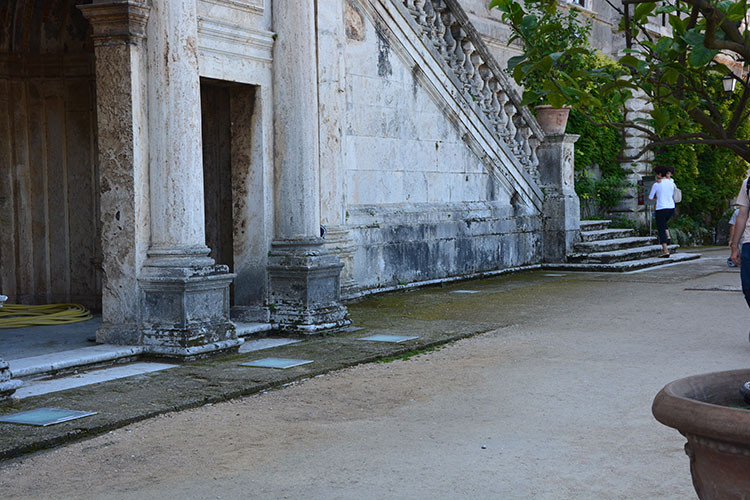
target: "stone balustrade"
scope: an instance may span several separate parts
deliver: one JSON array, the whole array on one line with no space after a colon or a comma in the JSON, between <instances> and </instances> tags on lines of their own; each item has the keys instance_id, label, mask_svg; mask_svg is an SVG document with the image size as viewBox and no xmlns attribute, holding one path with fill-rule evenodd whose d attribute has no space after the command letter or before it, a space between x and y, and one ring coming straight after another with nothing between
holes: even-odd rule
<instances>
[{"instance_id":1,"label":"stone balustrade","mask_svg":"<svg viewBox=\"0 0 750 500\"><path fill-rule=\"evenodd\" d=\"M537 151L544 138L544 133L526 107L522 106L520 98L476 31L457 0L401 0L421 29L421 36L434 47L454 74L465 92L484 117L496 136L516 158L535 182L539 181L539 162Z\"/></svg>"}]
</instances>

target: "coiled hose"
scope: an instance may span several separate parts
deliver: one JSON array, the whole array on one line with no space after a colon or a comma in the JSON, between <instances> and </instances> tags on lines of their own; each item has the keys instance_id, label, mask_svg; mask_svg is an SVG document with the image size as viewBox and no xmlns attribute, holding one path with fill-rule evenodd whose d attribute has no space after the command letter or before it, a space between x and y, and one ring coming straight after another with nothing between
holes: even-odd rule
<instances>
[{"instance_id":1,"label":"coiled hose","mask_svg":"<svg viewBox=\"0 0 750 500\"><path fill-rule=\"evenodd\" d=\"M34 306L14 304L4 304L0 309L0 329L7 328L14 328L30 326L57 325L67 324L84 321L92 318L91 312L86 308L79 304L60 304L38 305Z\"/></svg>"}]
</instances>

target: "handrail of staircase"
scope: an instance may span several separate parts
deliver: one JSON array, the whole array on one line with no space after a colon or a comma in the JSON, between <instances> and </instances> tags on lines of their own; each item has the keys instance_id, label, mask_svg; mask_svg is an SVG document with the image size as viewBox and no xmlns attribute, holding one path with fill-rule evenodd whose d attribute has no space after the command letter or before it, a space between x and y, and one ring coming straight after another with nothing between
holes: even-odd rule
<instances>
[{"instance_id":1,"label":"handrail of staircase","mask_svg":"<svg viewBox=\"0 0 750 500\"><path fill-rule=\"evenodd\" d=\"M521 99L483 41L457 0L400 0L422 30L422 36L426 36L463 85L464 89L487 118L495 132L509 148L535 182L539 181L537 149L545 138L543 131L527 107L521 105Z\"/></svg>"}]
</instances>

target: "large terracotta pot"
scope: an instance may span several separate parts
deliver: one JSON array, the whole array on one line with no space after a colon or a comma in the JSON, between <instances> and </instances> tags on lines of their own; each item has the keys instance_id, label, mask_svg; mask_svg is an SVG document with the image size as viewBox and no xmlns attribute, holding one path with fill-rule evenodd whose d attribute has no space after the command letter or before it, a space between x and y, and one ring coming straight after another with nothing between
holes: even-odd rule
<instances>
[{"instance_id":1,"label":"large terracotta pot","mask_svg":"<svg viewBox=\"0 0 750 500\"><path fill-rule=\"evenodd\" d=\"M539 105L534 108L536 115L537 121L544 132L548 135L560 135L565 133L570 107L556 108L549 105Z\"/></svg>"},{"instance_id":2,"label":"large terracotta pot","mask_svg":"<svg viewBox=\"0 0 750 500\"><path fill-rule=\"evenodd\" d=\"M750 500L750 409L736 408L729 405L746 406L739 392L741 385L750 380L750 368L692 376L672 382L664 387L657 395L653 403L652 412L658 421L677 430L688 439L684 449L689 457L693 484L700 500Z\"/></svg>"}]
</instances>

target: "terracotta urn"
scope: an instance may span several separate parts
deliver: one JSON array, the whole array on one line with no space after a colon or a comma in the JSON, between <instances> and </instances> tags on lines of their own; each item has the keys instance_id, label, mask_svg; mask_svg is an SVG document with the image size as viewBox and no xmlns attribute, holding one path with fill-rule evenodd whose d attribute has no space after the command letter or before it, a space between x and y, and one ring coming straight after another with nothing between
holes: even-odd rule
<instances>
[{"instance_id":1,"label":"terracotta urn","mask_svg":"<svg viewBox=\"0 0 750 500\"><path fill-rule=\"evenodd\" d=\"M750 412L740 393L740 389L744 383L750 380L750 369L691 376L669 383L656 395L652 408L655 418L663 424L676 429L686 437L685 451L689 458L694 487L700 500L750 500Z\"/></svg>"},{"instance_id":2,"label":"terracotta urn","mask_svg":"<svg viewBox=\"0 0 750 500\"><path fill-rule=\"evenodd\" d=\"M570 107L556 108L550 105L539 105L534 108L537 121L544 132L548 135L560 135L565 133L567 123L570 110Z\"/></svg>"}]
</instances>

